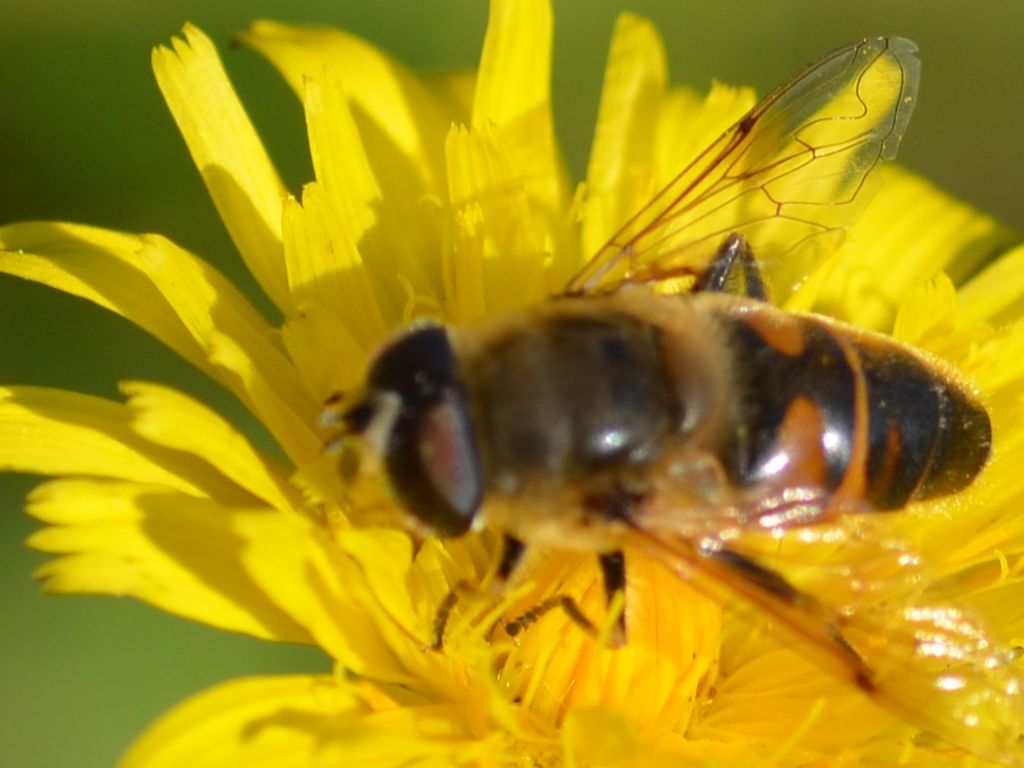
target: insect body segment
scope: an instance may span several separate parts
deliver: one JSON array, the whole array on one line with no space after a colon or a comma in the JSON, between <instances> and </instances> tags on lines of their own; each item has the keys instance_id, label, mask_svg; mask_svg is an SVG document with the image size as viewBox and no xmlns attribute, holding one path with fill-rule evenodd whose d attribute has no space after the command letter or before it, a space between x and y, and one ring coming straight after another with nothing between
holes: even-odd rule
<instances>
[{"instance_id":1,"label":"insect body segment","mask_svg":"<svg viewBox=\"0 0 1024 768\"><path fill-rule=\"evenodd\" d=\"M382 351L368 376L373 399L396 404L383 415L391 424L382 450L389 478L406 506L432 529L454 536L468 530L486 501L576 508L579 521L624 515L629 509L615 511L627 491L639 497L658 491L643 474L669 454L722 470L721 483L689 491L693 502L703 506L732 505L769 512L776 494L784 489L805 488L822 509L841 498L849 511L898 509L911 500L955 492L970 483L988 459L991 435L987 414L974 398L935 367L893 341L819 318L786 314L766 304L727 295L660 296L630 292L596 299L569 299L464 332L429 325L415 329ZM546 510L508 523L510 534L536 541L540 529L554 528L551 543L564 544L563 514Z\"/></svg>"},{"instance_id":2,"label":"insect body segment","mask_svg":"<svg viewBox=\"0 0 1024 768\"><path fill-rule=\"evenodd\" d=\"M781 487L808 486L845 499L851 509L894 510L910 502L956 492L969 484L987 462L992 437L987 413L962 385L948 378L933 364L884 337L864 333L820 318L791 316L768 307L724 306L719 310L733 361L736 419L729 443L722 449L723 466L734 481L746 487L776 477Z\"/></svg>"},{"instance_id":3,"label":"insect body segment","mask_svg":"<svg viewBox=\"0 0 1024 768\"><path fill-rule=\"evenodd\" d=\"M667 481L682 486L693 479L680 465L688 462L707 474L704 484L674 489L702 509L736 508L740 516L773 510L776 495L787 489L803 489L820 514L842 502L845 511L894 510L913 500L956 492L970 483L987 461L991 436L987 413L965 389L933 365L893 341L820 318L787 314L764 303L722 294L664 296L630 290L614 296L563 300L470 329L418 328L385 350L370 373L378 400L396 396L400 402L383 454L397 494L429 528L463 533L481 513L519 539L563 545L578 532L583 547L593 547L603 532L589 530L596 520L629 517L629 504L658 492ZM425 366L410 365L409 349L430 344L445 352ZM669 462L679 480L651 477ZM391 381L400 372L408 381Z\"/></svg>"}]
</instances>

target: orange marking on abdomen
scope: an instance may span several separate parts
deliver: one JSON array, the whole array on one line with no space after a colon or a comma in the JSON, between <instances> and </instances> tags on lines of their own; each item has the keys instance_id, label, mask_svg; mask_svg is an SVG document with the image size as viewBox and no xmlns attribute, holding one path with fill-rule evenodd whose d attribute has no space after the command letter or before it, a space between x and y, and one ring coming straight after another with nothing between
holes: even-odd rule
<instances>
[{"instance_id":1,"label":"orange marking on abdomen","mask_svg":"<svg viewBox=\"0 0 1024 768\"><path fill-rule=\"evenodd\" d=\"M805 336L803 326L799 319L776 310L769 312L755 310L744 312L740 315L741 319L754 329L764 342L782 354L792 357L802 354L806 346Z\"/></svg>"},{"instance_id":2,"label":"orange marking on abdomen","mask_svg":"<svg viewBox=\"0 0 1024 768\"><path fill-rule=\"evenodd\" d=\"M867 474L870 444L869 422L870 412L869 394L861 358L853 344L841 334L828 330L842 351L854 380L853 427L850 443L851 447L849 460L843 477L834 492L836 497L859 501L866 499L867 485Z\"/></svg>"},{"instance_id":3,"label":"orange marking on abdomen","mask_svg":"<svg viewBox=\"0 0 1024 768\"><path fill-rule=\"evenodd\" d=\"M777 454L785 454L786 468L779 476L785 486L827 488L827 464L822 441L825 423L818 408L808 397L800 396L793 399L786 412L777 434L775 445ZM772 465L772 458L762 463L762 468Z\"/></svg>"}]
</instances>

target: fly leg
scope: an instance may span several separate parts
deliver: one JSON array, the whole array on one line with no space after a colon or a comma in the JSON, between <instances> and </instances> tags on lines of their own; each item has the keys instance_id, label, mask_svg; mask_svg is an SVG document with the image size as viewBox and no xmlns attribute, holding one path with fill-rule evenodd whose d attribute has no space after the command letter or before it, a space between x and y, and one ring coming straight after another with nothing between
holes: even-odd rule
<instances>
[{"instance_id":1,"label":"fly leg","mask_svg":"<svg viewBox=\"0 0 1024 768\"><path fill-rule=\"evenodd\" d=\"M601 629L585 615L573 598L567 595L554 595L506 625L506 632L511 636L518 634L538 620L553 608L559 608L578 626L591 636L601 638ZM643 502L644 495L616 486L607 493L594 494L584 500L585 506L594 512L595 517L607 523L623 523L629 525L637 506ZM626 585L626 567L624 553L620 550L599 554L599 563L602 574L607 606L611 609L620 593L624 594ZM625 607L621 603L615 624L607 638L609 647L621 647L626 641L626 626Z\"/></svg>"},{"instance_id":2,"label":"fly leg","mask_svg":"<svg viewBox=\"0 0 1024 768\"><path fill-rule=\"evenodd\" d=\"M611 608L617 595L625 594L626 580L626 571L625 558L622 550L599 555L599 563L602 571L607 607ZM626 643L626 624L625 605L618 612L615 625L609 639L609 644L614 647L620 647Z\"/></svg>"},{"instance_id":3,"label":"fly leg","mask_svg":"<svg viewBox=\"0 0 1024 768\"><path fill-rule=\"evenodd\" d=\"M442 650L447 625L461 595L478 594L480 589L464 580L460 580L449 591L436 610L433 623L433 638L430 649L437 651ZM526 548L523 542L507 534L503 538L501 555L495 574L493 589L499 592L504 588L515 569L521 561Z\"/></svg>"},{"instance_id":4,"label":"fly leg","mask_svg":"<svg viewBox=\"0 0 1024 768\"><path fill-rule=\"evenodd\" d=\"M586 616L574 598L568 595L554 595L504 625L507 635L514 637L528 628L553 609L560 608L569 619L587 634L596 639L601 638L601 628ZM602 572L607 604L610 608L617 595L624 591L626 578L624 554L620 551L598 555ZM607 639L609 647L621 647L625 642L626 636L624 611L619 610L615 627Z\"/></svg>"}]
</instances>

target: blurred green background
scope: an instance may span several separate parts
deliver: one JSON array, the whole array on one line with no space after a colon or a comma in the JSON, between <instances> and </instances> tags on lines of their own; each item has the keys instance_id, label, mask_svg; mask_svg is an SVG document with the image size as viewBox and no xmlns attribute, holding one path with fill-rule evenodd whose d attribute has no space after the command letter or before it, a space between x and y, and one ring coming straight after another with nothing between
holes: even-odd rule
<instances>
[{"instance_id":1,"label":"blurred green background","mask_svg":"<svg viewBox=\"0 0 1024 768\"><path fill-rule=\"evenodd\" d=\"M340 25L366 37L420 69L467 68L477 60L487 9L483 0L424 3L411 0L221 0L211 3L164 0L159 3L65 0L6 0L0 21L0 222L39 218L74 220L127 230L164 232L241 281L246 280L154 84L148 54L189 19L210 34L221 48L228 70L293 191L310 176L300 105L255 53L227 47L231 35L257 17ZM1020 0L890 2L741 2L737 0L554 0L556 19L554 86L558 128L572 170L578 179L585 165L610 29L618 12L628 9L656 20L667 42L674 80L705 87L712 78L755 85L763 92L812 57L865 34L898 33L918 41L924 63L922 97L900 158L947 189L1024 231L1020 186L1024 171L1020 126L1024 120L1024 63L1019 59L1024 7ZM195 626L132 602L103 598L45 598L29 574L42 559L22 546L33 525L19 510L34 478L0 476L0 686L0 763L19 768L109 766L139 730L173 703L222 679L253 673L327 669L326 659L306 649L276 647ZM0 278L0 382L45 384L116 397L116 381L127 378L170 380L236 415L239 408L140 331L87 304L14 279Z\"/></svg>"}]
</instances>

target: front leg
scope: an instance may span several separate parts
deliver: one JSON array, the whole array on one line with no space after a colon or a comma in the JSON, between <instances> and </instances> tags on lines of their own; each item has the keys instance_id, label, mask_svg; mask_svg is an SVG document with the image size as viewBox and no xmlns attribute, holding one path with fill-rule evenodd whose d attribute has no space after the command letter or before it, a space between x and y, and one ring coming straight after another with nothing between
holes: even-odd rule
<instances>
[{"instance_id":1,"label":"front leg","mask_svg":"<svg viewBox=\"0 0 1024 768\"><path fill-rule=\"evenodd\" d=\"M570 620L587 634L596 639L601 637L601 628L587 617L572 596L560 594L556 594L504 625L506 633L514 637L536 622L554 608L560 608ZM611 607L615 598L620 592L624 592L626 575L624 554L620 551L598 555L606 594L606 605ZM617 616L616 624L607 639L608 646L615 648L620 647L625 643L626 635L625 613L624 606Z\"/></svg>"},{"instance_id":2,"label":"front leg","mask_svg":"<svg viewBox=\"0 0 1024 768\"><path fill-rule=\"evenodd\" d=\"M478 588L465 581L459 581L449 591L436 610L433 625L433 640L430 647L435 651L440 651L443 646L446 629L452 613L459 600L460 593L478 594ZM502 541L502 550L495 573L495 579L491 589L495 592L502 592L516 568L522 560L526 547L524 543L511 535L505 534Z\"/></svg>"},{"instance_id":3,"label":"front leg","mask_svg":"<svg viewBox=\"0 0 1024 768\"><path fill-rule=\"evenodd\" d=\"M630 523L638 505L644 501L643 495L617 487L608 492L591 495L584 499L584 506L603 524ZM559 608L576 624L588 634L596 638L601 634L600 628L585 615L573 598L567 595L555 595L507 624L506 631L510 636L515 636L534 623L553 608ZM598 559L602 574L607 606L612 608L619 593L625 594L626 580L626 565L623 551L617 550L599 554ZM623 605L607 640L609 647L620 647L626 642L626 623L625 606Z\"/></svg>"},{"instance_id":4,"label":"front leg","mask_svg":"<svg viewBox=\"0 0 1024 768\"><path fill-rule=\"evenodd\" d=\"M505 586L517 567L521 562L527 546L518 539L508 534L503 534L502 551L497 569L495 573L496 588L504 589Z\"/></svg>"},{"instance_id":5,"label":"front leg","mask_svg":"<svg viewBox=\"0 0 1024 768\"><path fill-rule=\"evenodd\" d=\"M606 599L606 604L610 609L617 594L625 593L626 581L626 566L624 554L621 550L599 555L599 562L603 577ZM609 644L613 647L618 647L626 643L626 622L625 607L624 603L617 617L616 625L609 639Z\"/></svg>"}]
</instances>

